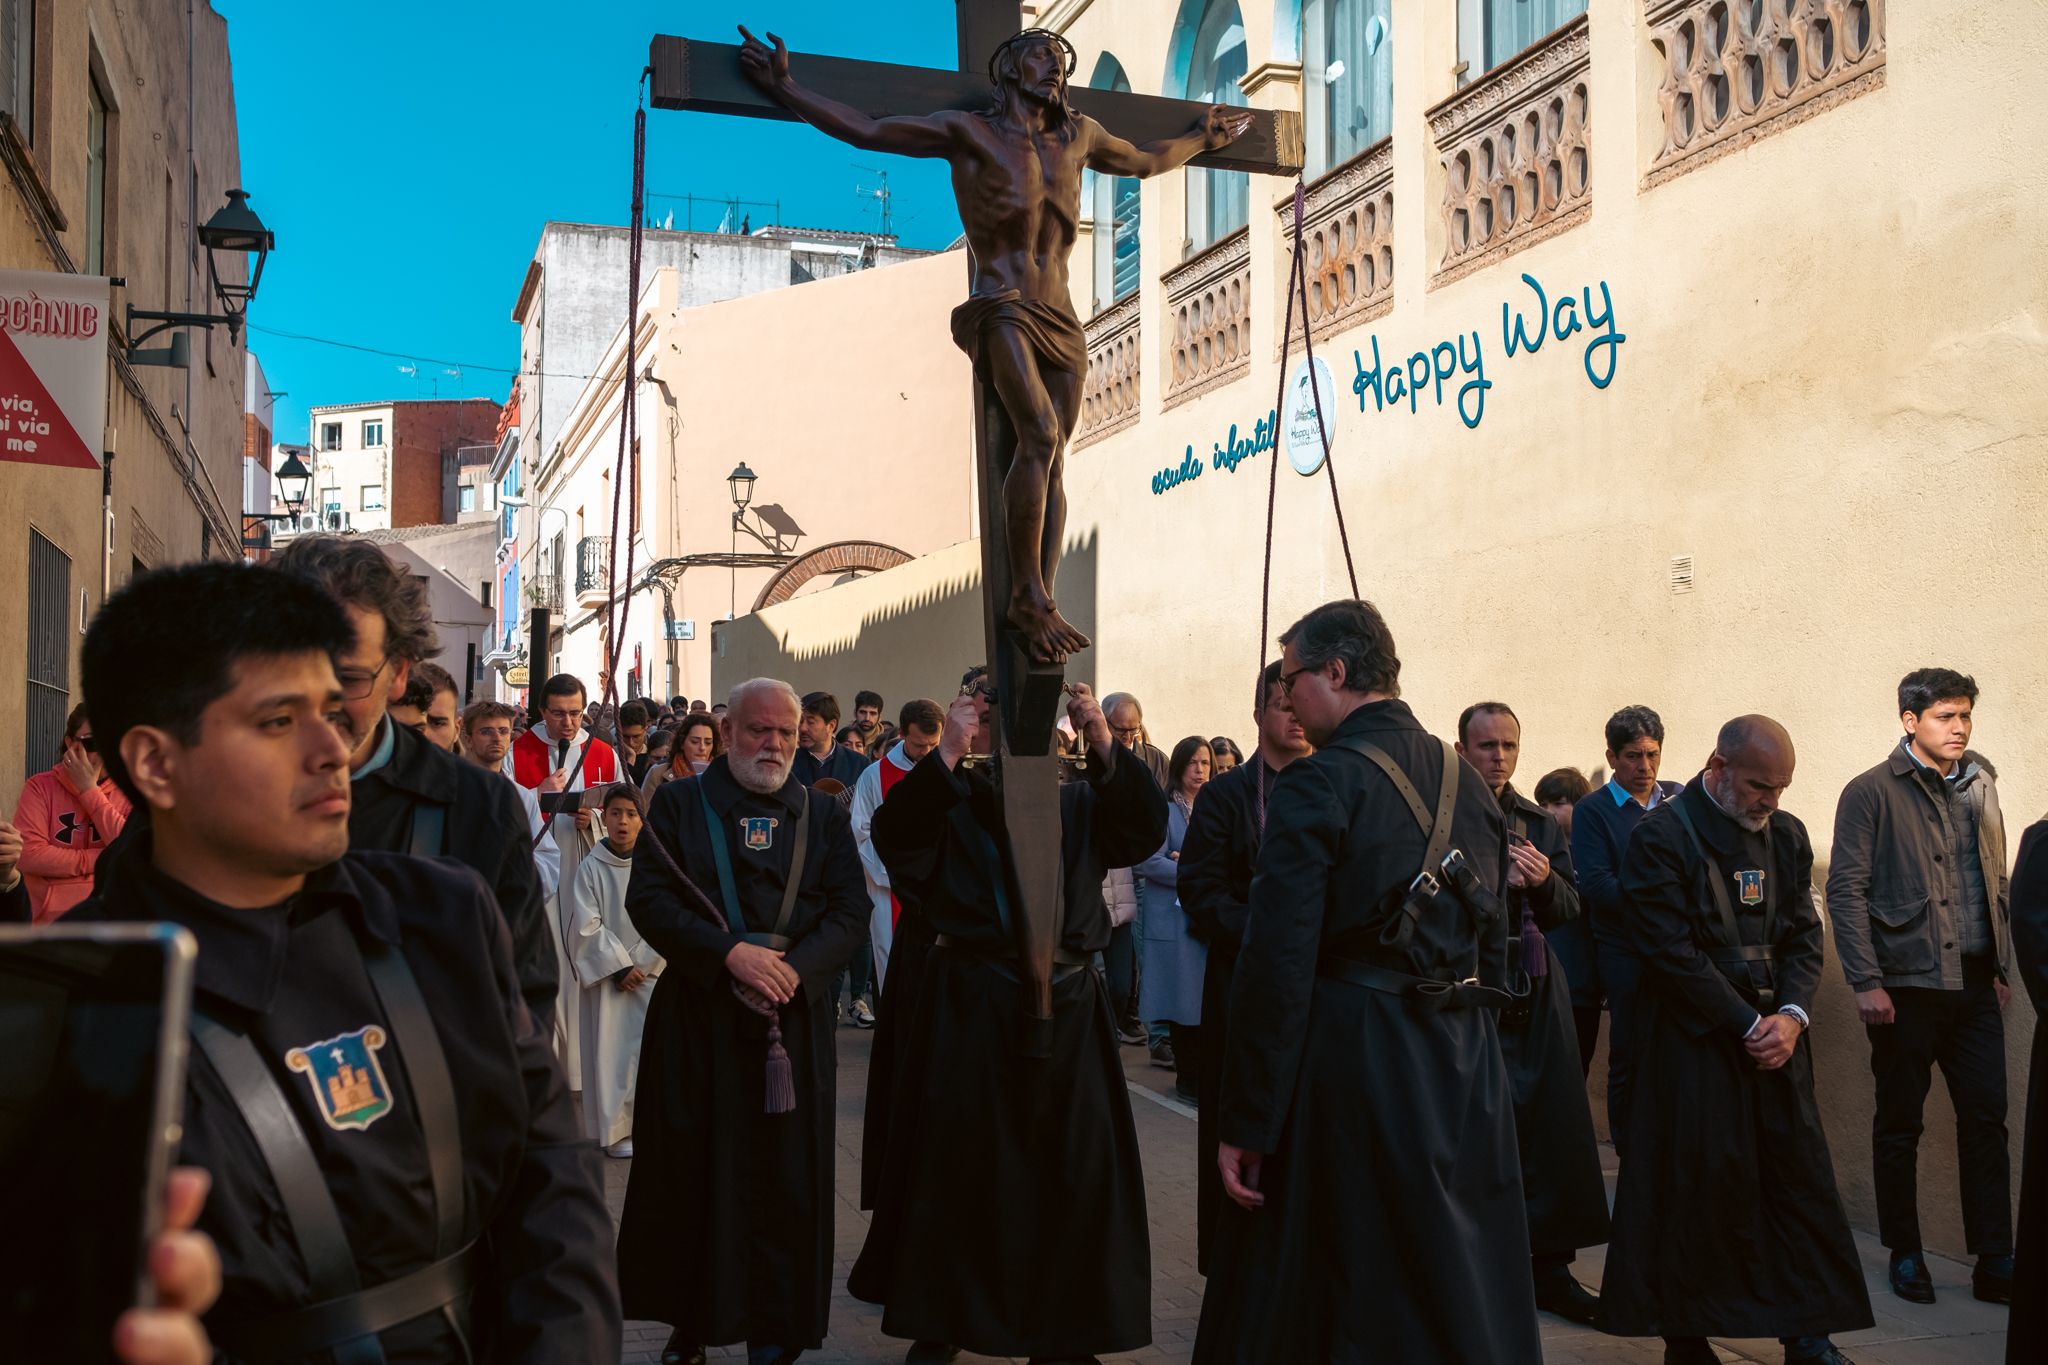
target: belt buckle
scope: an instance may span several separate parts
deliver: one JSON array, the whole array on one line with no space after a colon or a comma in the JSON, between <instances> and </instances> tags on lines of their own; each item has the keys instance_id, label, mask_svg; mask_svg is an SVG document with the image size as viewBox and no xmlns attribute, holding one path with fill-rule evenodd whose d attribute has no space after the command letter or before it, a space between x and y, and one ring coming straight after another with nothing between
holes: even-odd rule
<instances>
[{"instance_id":1,"label":"belt buckle","mask_svg":"<svg viewBox=\"0 0 2048 1365\"><path fill-rule=\"evenodd\" d=\"M1425 898L1435 897L1441 890L1441 883L1432 871L1425 869L1417 875L1410 884L1409 891L1412 895L1418 893Z\"/></svg>"}]
</instances>

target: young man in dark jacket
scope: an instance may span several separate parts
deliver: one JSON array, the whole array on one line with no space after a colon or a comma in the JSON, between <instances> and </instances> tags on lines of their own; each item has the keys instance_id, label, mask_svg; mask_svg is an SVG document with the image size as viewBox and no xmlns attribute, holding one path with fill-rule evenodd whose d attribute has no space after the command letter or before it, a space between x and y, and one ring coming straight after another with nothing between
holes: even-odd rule
<instances>
[{"instance_id":1,"label":"young man in dark jacket","mask_svg":"<svg viewBox=\"0 0 2048 1365\"><path fill-rule=\"evenodd\" d=\"M1912 1302L1933 1303L1936 1294L1922 1251L1917 1206L1917 1151L1925 1096L1938 1061L1956 1113L1966 1247L1977 1257L1972 1289L1979 1300L2012 1302L2013 1250L2003 1010L2009 999L2010 940L2004 830L1993 772L1969 747L1977 688L1973 679L1949 669L1921 669L1900 681L1898 702L1905 734L1886 759L1848 783L1838 807L1826 893L1838 955L1870 1043L1877 1098L1872 1127L1873 1173L1881 1238L1889 1250L1893 1293Z\"/></svg>"},{"instance_id":2,"label":"young man in dark jacket","mask_svg":"<svg viewBox=\"0 0 2048 1365\"><path fill-rule=\"evenodd\" d=\"M456 862L347 851L351 793L342 694L331 660L350 646L351 623L328 594L275 569L209 564L153 573L111 598L94 622L83 649L83 684L110 773L149 821L75 918L178 922L198 939L192 1050L179 1161L207 1169L214 1183L198 1225L221 1249L225 1288L204 1324L226 1358L275 1362L546 1362L617 1359L622 1343L597 1152L584 1140L562 1076L518 992L504 922L481 881Z\"/></svg>"}]
</instances>

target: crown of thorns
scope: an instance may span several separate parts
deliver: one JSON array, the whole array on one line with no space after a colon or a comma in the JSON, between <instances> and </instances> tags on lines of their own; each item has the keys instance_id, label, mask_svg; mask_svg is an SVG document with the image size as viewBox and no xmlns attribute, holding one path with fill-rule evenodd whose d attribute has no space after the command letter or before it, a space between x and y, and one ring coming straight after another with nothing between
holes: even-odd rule
<instances>
[{"instance_id":1,"label":"crown of thorns","mask_svg":"<svg viewBox=\"0 0 2048 1365\"><path fill-rule=\"evenodd\" d=\"M1046 40L1057 44L1066 53L1065 75L1070 79L1077 69L1078 59L1074 46L1062 34L1043 28L1032 28L1020 32L1003 41L991 56L988 63L988 73L992 84L1000 84L1000 79L997 73L997 65L1006 52L1029 41Z\"/></svg>"}]
</instances>

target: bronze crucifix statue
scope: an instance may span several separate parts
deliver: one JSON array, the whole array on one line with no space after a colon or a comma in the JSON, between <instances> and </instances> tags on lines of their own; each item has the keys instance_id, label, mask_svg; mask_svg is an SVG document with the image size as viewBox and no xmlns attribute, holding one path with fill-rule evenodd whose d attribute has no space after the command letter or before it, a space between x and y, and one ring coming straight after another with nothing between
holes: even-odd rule
<instances>
[{"instance_id":1,"label":"bronze crucifix statue","mask_svg":"<svg viewBox=\"0 0 2048 1365\"><path fill-rule=\"evenodd\" d=\"M1076 56L1064 37L1043 29L1027 30L1005 39L988 62L995 103L988 111L943 110L927 115L873 117L796 82L781 38L768 34L772 49L742 27L741 67L757 86L815 128L863 150L946 160L975 270L970 298L952 314L952 337L973 360L978 378L995 388L1017 442L1001 492L1011 580L1004 614L1036 665L1060 664L1090 641L1060 614L1052 593L1065 530L1064 450L1079 417L1087 362L1086 338L1072 305L1067 263L1077 238L1083 169L1121 177L1147 177L1180 167L1202 152L1222 150L1251 126L1250 111L1217 104L1181 136L1135 146L1070 105L1067 92Z\"/></svg>"}]
</instances>

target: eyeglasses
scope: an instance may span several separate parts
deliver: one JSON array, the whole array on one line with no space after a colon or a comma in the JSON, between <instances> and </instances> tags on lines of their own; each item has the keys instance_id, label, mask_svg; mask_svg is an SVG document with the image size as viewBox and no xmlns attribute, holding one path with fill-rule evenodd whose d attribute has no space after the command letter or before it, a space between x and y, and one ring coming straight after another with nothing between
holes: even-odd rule
<instances>
[{"instance_id":1,"label":"eyeglasses","mask_svg":"<svg viewBox=\"0 0 2048 1365\"><path fill-rule=\"evenodd\" d=\"M359 669L347 669L337 670L337 677L344 699L352 701L361 700L369 696L377 680L393 662L388 655L375 671L366 673Z\"/></svg>"},{"instance_id":2,"label":"eyeglasses","mask_svg":"<svg viewBox=\"0 0 2048 1365\"><path fill-rule=\"evenodd\" d=\"M1284 694L1291 697L1294 681L1304 673L1319 671L1308 667L1304 667L1289 672L1283 673L1278 680Z\"/></svg>"},{"instance_id":3,"label":"eyeglasses","mask_svg":"<svg viewBox=\"0 0 2048 1365\"><path fill-rule=\"evenodd\" d=\"M96 753L96 741L94 736L89 734L83 734L73 737L85 753Z\"/></svg>"},{"instance_id":4,"label":"eyeglasses","mask_svg":"<svg viewBox=\"0 0 2048 1365\"><path fill-rule=\"evenodd\" d=\"M1131 727L1112 727L1112 734L1119 740L1129 744L1134 743L1142 739L1144 731L1143 725Z\"/></svg>"}]
</instances>

